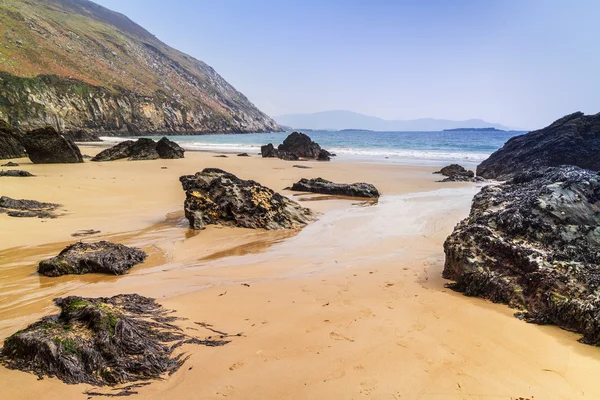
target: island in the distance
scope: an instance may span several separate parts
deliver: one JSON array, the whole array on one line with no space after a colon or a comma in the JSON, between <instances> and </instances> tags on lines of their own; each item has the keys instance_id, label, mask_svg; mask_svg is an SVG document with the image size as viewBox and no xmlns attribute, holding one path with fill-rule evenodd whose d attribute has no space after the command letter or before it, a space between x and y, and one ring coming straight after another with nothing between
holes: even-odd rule
<instances>
[{"instance_id":1,"label":"island in the distance","mask_svg":"<svg viewBox=\"0 0 600 400\"><path fill-rule=\"evenodd\" d=\"M488 127L484 128L461 128L445 129L442 131L447 132L460 132L471 131L492 132L508 132L505 130L503 130L492 127Z\"/></svg>"}]
</instances>

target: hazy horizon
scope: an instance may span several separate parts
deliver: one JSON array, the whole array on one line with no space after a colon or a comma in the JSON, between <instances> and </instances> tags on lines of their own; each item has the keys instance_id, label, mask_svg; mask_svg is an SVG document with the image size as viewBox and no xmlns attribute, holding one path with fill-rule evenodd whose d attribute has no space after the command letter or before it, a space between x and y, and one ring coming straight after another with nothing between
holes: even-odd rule
<instances>
[{"instance_id":1,"label":"hazy horizon","mask_svg":"<svg viewBox=\"0 0 600 400\"><path fill-rule=\"evenodd\" d=\"M166 43L207 63L270 116L311 113L332 110L346 110L390 120L409 120L423 118L458 120L479 119L522 129L535 129L545 126L564 115L577 111L595 115L600 110L600 79L595 77L600 67L600 55L593 51L599 29L596 22L600 16L600 3L592 1L471 1L375 1L281 2L207 1L175 0L168 4L157 0L96 0L97 3L126 15Z\"/></svg>"}]
</instances>

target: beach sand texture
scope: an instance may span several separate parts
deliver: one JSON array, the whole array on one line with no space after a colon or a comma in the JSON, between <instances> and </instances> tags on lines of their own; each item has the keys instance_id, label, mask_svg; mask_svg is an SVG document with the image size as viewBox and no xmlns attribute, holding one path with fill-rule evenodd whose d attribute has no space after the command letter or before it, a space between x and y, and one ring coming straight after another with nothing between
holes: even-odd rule
<instances>
[{"instance_id":1,"label":"beach sand texture","mask_svg":"<svg viewBox=\"0 0 600 400\"><path fill-rule=\"evenodd\" d=\"M576 335L553 327L527 324L514 318L509 307L459 295L445 288L441 275L444 259L442 244L457 222L468 214L471 199L478 189L473 183L437 183L432 167L332 162L306 162L312 169L292 168L293 163L259 156L218 158L208 153L188 152L185 159L64 165L33 165L26 159L15 160L37 177L0 179L0 195L62 204L58 218L50 220L12 218L0 213L0 339L55 311L52 298L69 295L97 297L129 292L153 297L185 319L178 324L190 334L205 337L216 333L196 323L208 323L215 330L233 335L224 347L182 347L192 356L175 375L136 390L142 399L600 399L600 349L578 343ZM247 179L253 179L298 201L320 214L318 221L299 231L264 231L212 226L203 231L190 231L183 216L184 193L177 178L214 166ZM71 233L90 228L102 233L81 240L105 239L145 249L148 260L121 277L93 275L46 278L36 274L37 263L77 240ZM51 377L38 381L36 375L0 368L3 399L86 399L90 385L67 385ZM372 182L383 194L378 203L294 193L283 189L303 177L321 177L339 182ZM100 148L82 146L82 153L95 154Z\"/></svg>"}]
</instances>

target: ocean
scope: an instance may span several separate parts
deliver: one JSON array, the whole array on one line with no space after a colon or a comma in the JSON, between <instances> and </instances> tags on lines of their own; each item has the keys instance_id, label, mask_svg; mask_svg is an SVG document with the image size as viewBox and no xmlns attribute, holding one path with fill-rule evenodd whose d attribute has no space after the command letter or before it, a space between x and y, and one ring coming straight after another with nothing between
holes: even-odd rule
<instances>
[{"instance_id":1,"label":"ocean","mask_svg":"<svg viewBox=\"0 0 600 400\"><path fill-rule=\"evenodd\" d=\"M455 162L470 167L474 167L503 145L510 138L523 132L450 131L430 132L383 132L361 131L304 131L310 137L324 148L336 154L335 160L357 161L361 162L433 165L443 165ZM250 154L259 154L261 145L272 143L276 146L282 142L290 132L279 133L231 134L218 134L187 136L170 136L169 138L188 150L230 153L246 152ZM108 141L121 141L127 138L102 137ZM158 140L161 136L144 136Z\"/></svg>"}]
</instances>

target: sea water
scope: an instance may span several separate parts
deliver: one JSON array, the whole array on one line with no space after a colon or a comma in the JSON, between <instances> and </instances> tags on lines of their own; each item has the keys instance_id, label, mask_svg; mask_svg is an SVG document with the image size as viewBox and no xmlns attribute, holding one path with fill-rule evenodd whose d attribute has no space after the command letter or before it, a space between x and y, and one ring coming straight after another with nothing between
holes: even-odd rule
<instances>
[{"instance_id":1,"label":"sea water","mask_svg":"<svg viewBox=\"0 0 600 400\"><path fill-rule=\"evenodd\" d=\"M353 131L303 131L323 147L338 156L334 160L430 165L442 165L454 162L472 167L478 164L503 145L508 139L524 132L485 131L391 132ZM290 132L279 133L223 134L172 136L168 137L181 145L184 149L192 151L208 151L224 153L235 153L246 152L252 155L260 153L260 146L270 143L278 147ZM126 138L103 137L108 141L120 141ZM144 136L158 140L161 136Z\"/></svg>"}]
</instances>

